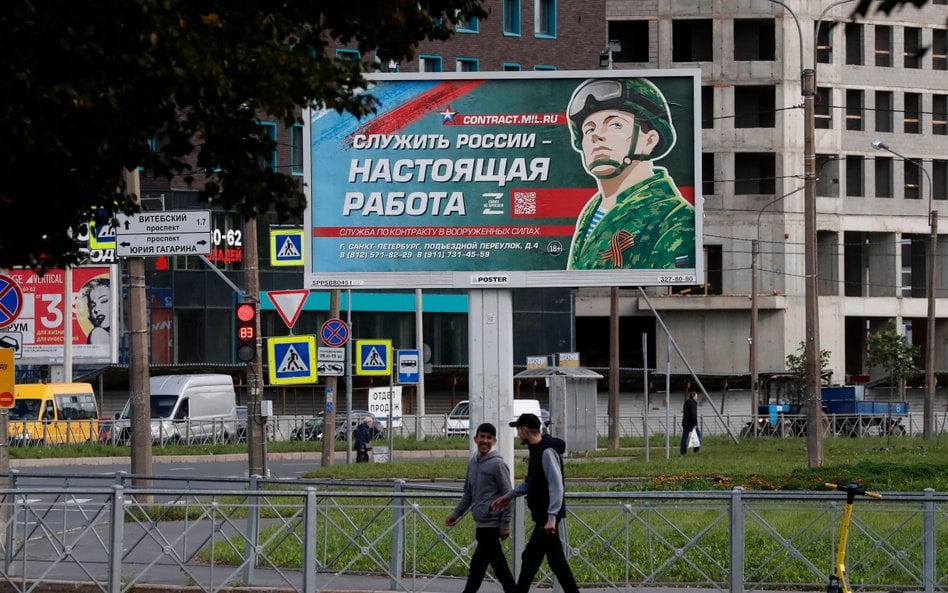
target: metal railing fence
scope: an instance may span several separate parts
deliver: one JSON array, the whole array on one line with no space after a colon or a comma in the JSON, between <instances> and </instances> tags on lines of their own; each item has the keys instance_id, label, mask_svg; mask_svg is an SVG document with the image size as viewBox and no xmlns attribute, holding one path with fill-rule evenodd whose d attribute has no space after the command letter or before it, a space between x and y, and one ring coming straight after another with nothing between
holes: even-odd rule
<instances>
[{"instance_id":1,"label":"metal railing fence","mask_svg":"<svg viewBox=\"0 0 948 593\"><path fill-rule=\"evenodd\" d=\"M325 589L387 589L420 593L454 591L465 576L474 544L473 520L466 516L452 529L442 523L459 498L457 487L403 483L234 480L215 489L192 478L187 485L155 476L146 477L160 487L145 489L131 487L139 477L119 473L107 485L83 486L78 477L65 488L43 486L29 476L11 475L11 486L0 492L0 528L3 534L0 588L23 593L62 581L81 582L91 591L122 593L141 585L188 585L208 593L239 585L312 592ZM771 492L735 490L693 492L568 492L565 534L570 562L582 588L624 592L657 588L692 588L739 593L780 589L815 590L824 588L832 565L844 498L835 492ZM948 590L948 568L939 559L948 558L948 495L930 491L891 495L880 501L858 501L849 540L848 572L855 590L896 589L933 593ZM521 501L508 553L517 571L519 550L526 538ZM539 586L553 586L551 574L540 572Z\"/></svg>"}]
</instances>

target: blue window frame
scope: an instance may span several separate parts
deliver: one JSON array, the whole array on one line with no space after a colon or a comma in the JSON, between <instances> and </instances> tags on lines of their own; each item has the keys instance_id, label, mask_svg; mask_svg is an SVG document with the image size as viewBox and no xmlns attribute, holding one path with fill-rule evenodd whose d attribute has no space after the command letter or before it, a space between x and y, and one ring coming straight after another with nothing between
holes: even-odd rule
<instances>
[{"instance_id":1,"label":"blue window frame","mask_svg":"<svg viewBox=\"0 0 948 593\"><path fill-rule=\"evenodd\" d=\"M521 71L522 69L521 65L517 63L503 63L503 71Z\"/></svg>"},{"instance_id":2,"label":"blue window frame","mask_svg":"<svg viewBox=\"0 0 948 593\"><path fill-rule=\"evenodd\" d=\"M419 72L443 72L442 60L441 56L425 55L419 55Z\"/></svg>"},{"instance_id":3,"label":"blue window frame","mask_svg":"<svg viewBox=\"0 0 948 593\"><path fill-rule=\"evenodd\" d=\"M555 38L557 33L556 0L536 0L535 9L535 37Z\"/></svg>"},{"instance_id":4,"label":"blue window frame","mask_svg":"<svg viewBox=\"0 0 948 593\"><path fill-rule=\"evenodd\" d=\"M503 15L503 31L505 35L512 35L519 36L521 33L520 10L520 0L503 0L503 5L502 9Z\"/></svg>"},{"instance_id":5,"label":"blue window frame","mask_svg":"<svg viewBox=\"0 0 948 593\"><path fill-rule=\"evenodd\" d=\"M290 129L290 167L291 175L296 176L303 176L303 155L304 129L302 125L298 124L294 124Z\"/></svg>"},{"instance_id":6,"label":"blue window frame","mask_svg":"<svg viewBox=\"0 0 948 593\"><path fill-rule=\"evenodd\" d=\"M479 33L479 20L476 16L472 18L467 20L463 20L457 23L456 28L456 32L463 33Z\"/></svg>"},{"instance_id":7,"label":"blue window frame","mask_svg":"<svg viewBox=\"0 0 948 593\"><path fill-rule=\"evenodd\" d=\"M268 169L275 172L277 168L277 152L275 147L270 158L271 159L262 159L260 163L261 168ZM275 142L277 137L277 127L275 122L260 122L259 125L264 128L264 130L268 137Z\"/></svg>"},{"instance_id":8,"label":"blue window frame","mask_svg":"<svg viewBox=\"0 0 948 593\"><path fill-rule=\"evenodd\" d=\"M534 68L535 71L546 71L557 70L557 67L553 65L535 65Z\"/></svg>"},{"instance_id":9,"label":"blue window frame","mask_svg":"<svg viewBox=\"0 0 948 593\"><path fill-rule=\"evenodd\" d=\"M335 49L335 54L337 58L342 58L356 60L361 60L361 54L359 50L353 49L341 48Z\"/></svg>"},{"instance_id":10,"label":"blue window frame","mask_svg":"<svg viewBox=\"0 0 948 593\"><path fill-rule=\"evenodd\" d=\"M474 58L456 58L456 70L459 72L475 72L479 71L479 60Z\"/></svg>"}]
</instances>

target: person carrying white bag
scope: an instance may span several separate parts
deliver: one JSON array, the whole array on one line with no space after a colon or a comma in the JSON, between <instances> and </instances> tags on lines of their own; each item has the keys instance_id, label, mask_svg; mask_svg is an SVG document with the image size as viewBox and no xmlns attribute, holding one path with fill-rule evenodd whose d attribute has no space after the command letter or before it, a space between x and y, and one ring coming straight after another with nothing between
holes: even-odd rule
<instances>
[{"instance_id":1,"label":"person carrying white bag","mask_svg":"<svg viewBox=\"0 0 948 593\"><path fill-rule=\"evenodd\" d=\"M692 390L686 398L683 406L682 425L682 434L680 444L680 453L682 456L686 454L689 447L697 454L700 449L700 443L701 433L698 427L698 416L697 412L698 400L698 393Z\"/></svg>"}]
</instances>

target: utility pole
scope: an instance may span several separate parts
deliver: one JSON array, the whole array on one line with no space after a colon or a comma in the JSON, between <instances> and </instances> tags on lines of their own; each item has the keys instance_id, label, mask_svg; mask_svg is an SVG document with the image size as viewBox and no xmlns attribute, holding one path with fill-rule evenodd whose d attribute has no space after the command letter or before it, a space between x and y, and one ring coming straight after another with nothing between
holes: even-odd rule
<instances>
[{"instance_id":1,"label":"utility pole","mask_svg":"<svg viewBox=\"0 0 948 593\"><path fill-rule=\"evenodd\" d=\"M751 295L751 316L749 346L749 368L751 376L752 412L750 430L750 434L756 436L758 432L758 408L760 401L757 351L758 353L758 322L759 312L758 289L759 261L759 242L755 240L752 244L752 272Z\"/></svg>"},{"instance_id":2,"label":"utility pole","mask_svg":"<svg viewBox=\"0 0 948 593\"><path fill-rule=\"evenodd\" d=\"M618 418L620 413L619 390L620 383L619 378L619 288L614 286L610 288L610 317L609 382L608 411L608 449L618 450L620 445Z\"/></svg>"},{"instance_id":3,"label":"utility pole","mask_svg":"<svg viewBox=\"0 0 948 593\"><path fill-rule=\"evenodd\" d=\"M326 376L326 399L324 409L324 416L321 461L321 467L333 466L334 458L336 438L336 407L335 403L338 380L336 376ZM333 288L330 292L330 304L329 319L338 319L340 314L341 291ZM351 410L346 409L345 431L349 433Z\"/></svg>"},{"instance_id":4,"label":"utility pole","mask_svg":"<svg viewBox=\"0 0 948 593\"><path fill-rule=\"evenodd\" d=\"M934 402L936 382L935 371L936 317L937 313L936 304L936 281L937 267L936 262L938 235L938 212L932 208L931 202L929 206L930 226L930 235L928 256L927 295L927 328L926 351L926 389L923 406L923 436L925 440L931 441L935 439L934 420ZM930 195L934 192L929 178L929 190Z\"/></svg>"},{"instance_id":5,"label":"utility pole","mask_svg":"<svg viewBox=\"0 0 948 593\"><path fill-rule=\"evenodd\" d=\"M816 67L802 70L802 92L804 99L804 162L805 184L804 196L805 286L805 341L807 441L808 467L815 468L823 466L823 427L821 403L821 376L818 289L816 186L815 126Z\"/></svg>"},{"instance_id":6,"label":"utility pole","mask_svg":"<svg viewBox=\"0 0 948 593\"><path fill-rule=\"evenodd\" d=\"M130 352L129 356L131 432L130 440L131 470L133 475L151 475L153 471L152 440L150 406L150 371L148 361L148 325L146 305L145 272L144 257L132 257L126 259L128 272L129 296L128 318L130 339ZM140 196L139 172L136 168L125 172L126 190L130 195ZM151 484L150 480L135 480L135 488L149 488Z\"/></svg>"},{"instance_id":7,"label":"utility pole","mask_svg":"<svg viewBox=\"0 0 948 593\"><path fill-rule=\"evenodd\" d=\"M261 415L261 406L263 393L262 374L262 343L259 312L255 317L256 352L252 361L248 362L246 380L248 388L247 431L249 475L264 477L268 475L265 448L266 447L264 421ZM245 220L243 248L246 292L246 298L259 305L260 290L259 281L257 231L257 222L255 218Z\"/></svg>"}]
</instances>

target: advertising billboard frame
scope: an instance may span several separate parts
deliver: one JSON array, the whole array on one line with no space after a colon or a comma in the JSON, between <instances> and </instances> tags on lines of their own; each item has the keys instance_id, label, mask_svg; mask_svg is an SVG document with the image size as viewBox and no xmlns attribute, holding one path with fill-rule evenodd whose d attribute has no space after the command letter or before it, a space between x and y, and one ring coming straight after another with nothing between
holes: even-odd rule
<instances>
[{"instance_id":1,"label":"advertising billboard frame","mask_svg":"<svg viewBox=\"0 0 948 593\"><path fill-rule=\"evenodd\" d=\"M304 116L304 174L307 202L304 224L304 287L311 289L479 288L696 285L705 282L702 235L700 69L376 74L368 76L371 93L380 99L379 114L360 119L330 110L307 110ZM645 118L642 109L660 112L667 108L666 125L655 115L651 132L636 123L632 142L652 142L647 149L630 146L624 164L601 165L593 161L592 150L583 147L581 125L590 125L608 109ZM647 163L668 180L651 186L637 214L609 206L634 224L627 233L605 216L598 238L590 221L598 203L605 209L612 177L624 175L630 161ZM613 203L624 203L633 192L628 185ZM630 134L634 117L627 117Z\"/></svg>"}]
</instances>

